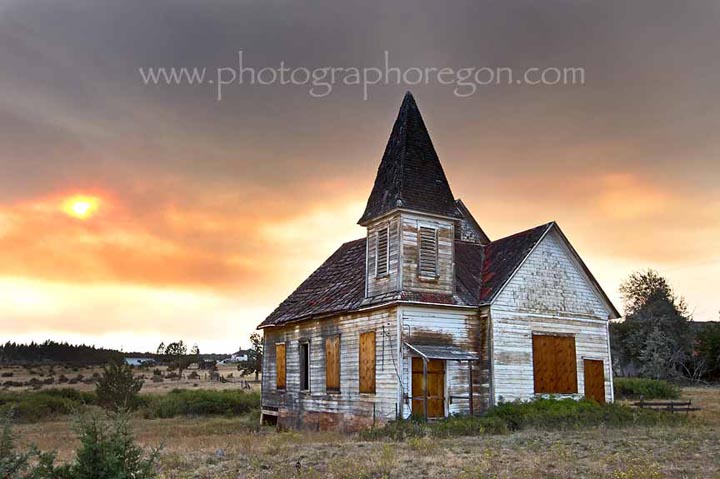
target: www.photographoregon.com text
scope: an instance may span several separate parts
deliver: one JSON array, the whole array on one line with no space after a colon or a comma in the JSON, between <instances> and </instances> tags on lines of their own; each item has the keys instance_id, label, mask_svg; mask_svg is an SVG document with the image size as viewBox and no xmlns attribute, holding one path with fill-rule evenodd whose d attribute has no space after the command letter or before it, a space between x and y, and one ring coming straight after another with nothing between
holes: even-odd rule
<instances>
[{"instance_id":1,"label":"www.photographoregon.com text","mask_svg":"<svg viewBox=\"0 0 720 479\"><path fill-rule=\"evenodd\" d=\"M468 66L459 68L426 66L401 68L392 64L389 51L385 51L381 67L346 67L326 66L310 68L301 66L290 66L283 60L276 66L255 67L247 65L244 50L237 51L237 64L233 66L223 66L215 68L201 67L167 67L163 66L139 67L138 71L144 84L158 86L203 85L212 87L217 101L222 101L225 88L235 86L252 85L266 86L277 85L306 87L310 96L318 98L329 96L337 86L358 87L362 89L363 100L368 100L371 87L379 85L404 85L409 86L439 84L453 89L453 94L459 97L468 97L477 93L481 87L507 85L532 86L569 86L584 85L586 81L585 68L576 66L531 66L519 69L505 66Z\"/></svg>"}]
</instances>

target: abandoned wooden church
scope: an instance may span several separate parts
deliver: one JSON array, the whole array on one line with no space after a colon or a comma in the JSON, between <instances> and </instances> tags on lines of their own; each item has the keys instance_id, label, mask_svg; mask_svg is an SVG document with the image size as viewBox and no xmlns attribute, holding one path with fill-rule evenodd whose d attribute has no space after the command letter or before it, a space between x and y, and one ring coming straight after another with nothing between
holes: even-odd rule
<instances>
[{"instance_id":1,"label":"abandoned wooden church","mask_svg":"<svg viewBox=\"0 0 720 479\"><path fill-rule=\"evenodd\" d=\"M351 430L409 415L437 418L455 414L478 414L497 403L548 394L584 396L603 402L613 400L608 328L608 320L620 315L555 222L544 224L492 242L461 201L455 199L413 96L406 94L392 130L367 205L358 223L367 229L367 237L343 244L262 323L265 350L262 381L262 419L286 427Z\"/></svg>"}]
</instances>

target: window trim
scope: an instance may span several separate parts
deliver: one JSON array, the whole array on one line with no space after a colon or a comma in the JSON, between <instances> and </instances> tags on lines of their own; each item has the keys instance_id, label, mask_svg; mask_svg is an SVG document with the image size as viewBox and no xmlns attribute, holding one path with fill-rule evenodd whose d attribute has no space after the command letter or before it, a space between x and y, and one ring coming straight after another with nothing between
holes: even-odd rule
<instances>
[{"instance_id":1,"label":"window trim","mask_svg":"<svg viewBox=\"0 0 720 479\"><path fill-rule=\"evenodd\" d=\"M418 254L417 261L417 273L419 277L426 278L437 279L439 276L439 232L437 227L418 225L417 236L418 240L417 247ZM423 238L423 230L432 230L434 234L434 259L433 257L434 268L434 272L427 272L423 270L423 250L422 246Z\"/></svg>"},{"instance_id":2,"label":"window trim","mask_svg":"<svg viewBox=\"0 0 720 479\"><path fill-rule=\"evenodd\" d=\"M311 355L311 341L307 339L300 339L298 343L299 377L299 390L302 392L311 392L311 369L310 365ZM303 347L307 347L307 355L305 359L305 363L303 366ZM307 387L303 388L303 375L305 380Z\"/></svg>"},{"instance_id":3,"label":"window trim","mask_svg":"<svg viewBox=\"0 0 720 479\"><path fill-rule=\"evenodd\" d=\"M390 238L389 225L386 225L378 229L375 233L375 278L383 278L389 276ZM385 256L385 271L382 273L379 272L380 258L380 236L381 232L386 235Z\"/></svg>"}]
</instances>

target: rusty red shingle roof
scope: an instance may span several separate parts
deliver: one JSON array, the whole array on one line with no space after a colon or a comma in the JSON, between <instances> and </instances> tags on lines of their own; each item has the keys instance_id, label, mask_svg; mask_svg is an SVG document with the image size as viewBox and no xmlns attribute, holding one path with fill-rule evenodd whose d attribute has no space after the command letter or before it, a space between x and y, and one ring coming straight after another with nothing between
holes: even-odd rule
<instances>
[{"instance_id":1,"label":"rusty red shingle roof","mask_svg":"<svg viewBox=\"0 0 720 479\"><path fill-rule=\"evenodd\" d=\"M353 311L364 306L396 301L405 301L468 305L472 306L489 303L553 223L548 223L484 245L459 241L455 242L455 267L457 296L433 295L405 292L374 298L365 298L365 272L366 242L365 238L345 243L299 286L259 327L277 326L290 322Z\"/></svg>"}]
</instances>

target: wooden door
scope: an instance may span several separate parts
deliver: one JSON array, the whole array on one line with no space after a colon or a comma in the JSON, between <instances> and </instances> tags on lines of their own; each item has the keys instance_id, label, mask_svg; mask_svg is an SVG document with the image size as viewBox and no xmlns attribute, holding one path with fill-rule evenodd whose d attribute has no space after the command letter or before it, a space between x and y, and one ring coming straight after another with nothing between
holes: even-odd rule
<instances>
[{"instance_id":1,"label":"wooden door","mask_svg":"<svg viewBox=\"0 0 720 479\"><path fill-rule=\"evenodd\" d=\"M427 371L428 418L437 418L445 416L445 402L444 398L445 382L445 360L428 360ZM413 415L424 416L424 402L425 386L423 368L423 358L412 357L412 411Z\"/></svg>"},{"instance_id":2,"label":"wooden door","mask_svg":"<svg viewBox=\"0 0 720 479\"><path fill-rule=\"evenodd\" d=\"M592 399L600 403L605 403L605 389L604 364L602 360L594 360L584 359L584 368L585 398Z\"/></svg>"}]
</instances>

